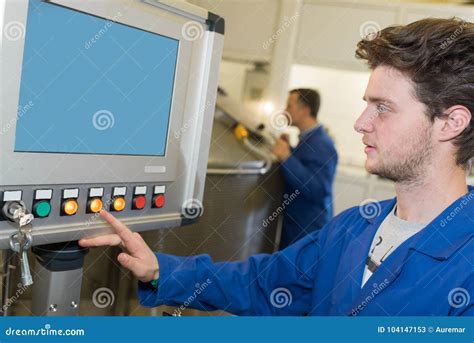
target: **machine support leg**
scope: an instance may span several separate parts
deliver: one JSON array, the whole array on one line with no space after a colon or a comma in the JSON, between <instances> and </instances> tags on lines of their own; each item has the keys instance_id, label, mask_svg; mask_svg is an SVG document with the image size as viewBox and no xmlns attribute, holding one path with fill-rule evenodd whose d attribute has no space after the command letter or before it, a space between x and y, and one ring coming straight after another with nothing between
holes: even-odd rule
<instances>
[{"instance_id":1,"label":"machine support leg","mask_svg":"<svg viewBox=\"0 0 474 343\"><path fill-rule=\"evenodd\" d=\"M33 289L32 296L32 311L34 316L70 316L79 315L79 305L82 281L84 258L88 251L88 249L80 247L77 241L72 242L59 243L33 247L32 252L36 255L37 261L35 268Z\"/></svg>"}]
</instances>

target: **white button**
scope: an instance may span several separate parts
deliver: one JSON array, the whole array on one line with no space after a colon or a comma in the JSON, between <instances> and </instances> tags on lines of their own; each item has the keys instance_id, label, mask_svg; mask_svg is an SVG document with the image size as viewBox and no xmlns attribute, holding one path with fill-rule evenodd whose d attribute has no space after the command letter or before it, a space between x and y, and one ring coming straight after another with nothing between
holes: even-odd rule
<instances>
[{"instance_id":1,"label":"white button","mask_svg":"<svg viewBox=\"0 0 474 343\"><path fill-rule=\"evenodd\" d=\"M104 188L90 188L89 193L89 197L102 197L104 192Z\"/></svg>"},{"instance_id":2,"label":"white button","mask_svg":"<svg viewBox=\"0 0 474 343\"><path fill-rule=\"evenodd\" d=\"M5 191L3 194L3 200L4 202L9 201L20 201L22 197L22 191L20 190L16 191Z\"/></svg>"},{"instance_id":3,"label":"white button","mask_svg":"<svg viewBox=\"0 0 474 343\"><path fill-rule=\"evenodd\" d=\"M126 187L114 187L113 192L113 196L125 196L126 194Z\"/></svg>"},{"instance_id":4,"label":"white button","mask_svg":"<svg viewBox=\"0 0 474 343\"><path fill-rule=\"evenodd\" d=\"M134 191L134 195L146 195L147 190L147 186L136 186Z\"/></svg>"},{"instance_id":5,"label":"white button","mask_svg":"<svg viewBox=\"0 0 474 343\"><path fill-rule=\"evenodd\" d=\"M53 190L51 189L43 189L39 190L36 190L35 193L35 200L48 200L52 199Z\"/></svg>"},{"instance_id":6,"label":"white button","mask_svg":"<svg viewBox=\"0 0 474 343\"><path fill-rule=\"evenodd\" d=\"M166 186L165 185L161 185L159 186L155 186L154 189L154 194L164 194L166 189Z\"/></svg>"},{"instance_id":7,"label":"white button","mask_svg":"<svg viewBox=\"0 0 474 343\"><path fill-rule=\"evenodd\" d=\"M73 189L64 189L63 192L63 198L65 199L74 198L78 198L79 196L79 189L77 188Z\"/></svg>"}]
</instances>

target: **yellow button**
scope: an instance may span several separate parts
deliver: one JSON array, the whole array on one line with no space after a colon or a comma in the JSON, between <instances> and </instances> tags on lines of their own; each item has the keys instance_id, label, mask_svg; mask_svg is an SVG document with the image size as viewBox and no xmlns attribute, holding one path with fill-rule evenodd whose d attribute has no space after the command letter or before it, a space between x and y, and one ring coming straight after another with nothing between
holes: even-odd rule
<instances>
[{"instance_id":1,"label":"yellow button","mask_svg":"<svg viewBox=\"0 0 474 343\"><path fill-rule=\"evenodd\" d=\"M247 130L242 124L238 124L235 128L234 131L234 135L236 139L240 141L241 140L248 137L249 134Z\"/></svg>"},{"instance_id":2,"label":"yellow button","mask_svg":"<svg viewBox=\"0 0 474 343\"><path fill-rule=\"evenodd\" d=\"M68 200L64 203L63 208L63 210L65 214L69 215L73 215L77 212L78 208L78 204L76 200Z\"/></svg>"},{"instance_id":3,"label":"yellow button","mask_svg":"<svg viewBox=\"0 0 474 343\"><path fill-rule=\"evenodd\" d=\"M89 203L89 208L92 213L99 213L103 206L103 203L101 199L96 198L96 199L91 200Z\"/></svg>"},{"instance_id":4,"label":"yellow button","mask_svg":"<svg viewBox=\"0 0 474 343\"><path fill-rule=\"evenodd\" d=\"M115 199L113 203L113 209L116 211L122 211L125 207L126 203L124 198L120 197L119 197Z\"/></svg>"}]
</instances>

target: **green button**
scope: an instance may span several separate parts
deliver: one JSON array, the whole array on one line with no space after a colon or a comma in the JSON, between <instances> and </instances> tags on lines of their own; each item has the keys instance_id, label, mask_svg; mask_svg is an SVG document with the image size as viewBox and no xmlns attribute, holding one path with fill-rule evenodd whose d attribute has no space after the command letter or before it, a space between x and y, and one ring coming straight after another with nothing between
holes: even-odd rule
<instances>
[{"instance_id":1,"label":"green button","mask_svg":"<svg viewBox=\"0 0 474 343\"><path fill-rule=\"evenodd\" d=\"M51 206L49 202L47 201L42 201L35 204L35 212L38 217L47 217L49 214L51 210Z\"/></svg>"}]
</instances>

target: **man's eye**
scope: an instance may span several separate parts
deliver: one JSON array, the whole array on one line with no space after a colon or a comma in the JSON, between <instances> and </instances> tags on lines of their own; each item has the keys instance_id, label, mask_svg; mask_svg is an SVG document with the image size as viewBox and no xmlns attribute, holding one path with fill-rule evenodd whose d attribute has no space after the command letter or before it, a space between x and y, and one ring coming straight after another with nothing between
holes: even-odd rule
<instances>
[{"instance_id":1,"label":"man's eye","mask_svg":"<svg viewBox=\"0 0 474 343\"><path fill-rule=\"evenodd\" d=\"M382 104L377 104L376 109L376 110L379 114L387 112L389 109L385 106Z\"/></svg>"}]
</instances>

